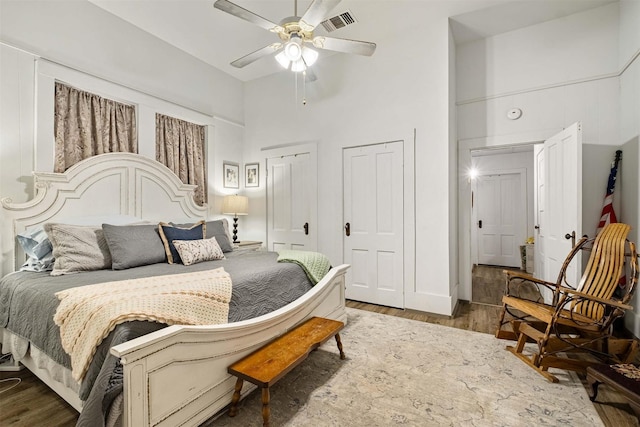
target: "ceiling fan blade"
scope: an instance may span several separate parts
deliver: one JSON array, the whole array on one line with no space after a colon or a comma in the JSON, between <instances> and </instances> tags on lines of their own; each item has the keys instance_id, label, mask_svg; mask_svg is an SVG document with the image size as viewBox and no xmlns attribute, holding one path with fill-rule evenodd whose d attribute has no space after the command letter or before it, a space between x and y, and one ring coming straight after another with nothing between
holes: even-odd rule
<instances>
[{"instance_id":1,"label":"ceiling fan blade","mask_svg":"<svg viewBox=\"0 0 640 427\"><path fill-rule=\"evenodd\" d=\"M360 55L371 56L375 51L376 47L376 43L369 42L320 36L313 37L313 45L317 48L330 50L340 52L356 54Z\"/></svg>"},{"instance_id":2,"label":"ceiling fan blade","mask_svg":"<svg viewBox=\"0 0 640 427\"><path fill-rule=\"evenodd\" d=\"M267 56L276 52L282 48L282 43L274 43L264 47L240 58L232 62L231 61L231 65L237 68L241 68L252 63L261 58Z\"/></svg>"},{"instance_id":3,"label":"ceiling fan blade","mask_svg":"<svg viewBox=\"0 0 640 427\"><path fill-rule=\"evenodd\" d=\"M214 8L221 10L239 18L259 26L272 32L279 33L284 32L284 30L281 26L270 21L262 17L227 0L217 0L214 4Z\"/></svg>"},{"instance_id":4,"label":"ceiling fan blade","mask_svg":"<svg viewBox=\"0 0 640 427\"><path fill-rule=\"evenodd\" d=\"M305 31L313 31L314 28L324 20L329 11L330 11L342 0L314 0L301 18L299 22L300 27Z\"/></svg>"}]
</instances>

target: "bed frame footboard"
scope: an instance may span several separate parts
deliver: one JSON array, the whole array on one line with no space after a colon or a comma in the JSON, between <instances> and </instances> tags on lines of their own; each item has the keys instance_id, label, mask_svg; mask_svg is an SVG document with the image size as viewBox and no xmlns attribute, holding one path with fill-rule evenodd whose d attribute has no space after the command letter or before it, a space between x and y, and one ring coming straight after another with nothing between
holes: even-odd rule
<instances>
[{"instance_id":1,"label":"bed frame footboard","mask_svg":"<svg viewBox=\"0 0 640 427\"><path fill-rule=\"evenodd\" d=\"M230 404L236 380L226 371L228 366L312 316L320 316L346 322L345 299L345 274L349 266L341 265L334 268L310 291L299 299L276 311L254 319L229 324L204 326L171 326L112 348L111 352L121 359L124 372L124 398L123 423L124 427L155 426L197 426L218 413ZM251 384L246 384L242 394L245 395L254 388Z\"/></svg>"}]
</instances>

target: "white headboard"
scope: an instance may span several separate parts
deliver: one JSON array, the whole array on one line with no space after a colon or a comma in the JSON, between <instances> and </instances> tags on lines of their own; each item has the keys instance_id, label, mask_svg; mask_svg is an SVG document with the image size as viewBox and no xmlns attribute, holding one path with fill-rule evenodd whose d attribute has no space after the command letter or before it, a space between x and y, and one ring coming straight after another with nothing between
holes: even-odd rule
<instances>
[{"instance_id":1,"label":"white headboard","mask_svg":"<svg viewBox=\"0 0 640 427\"><path fill-rule=\"evenodd\" d=\"M2 249L2 276L17 269L24 263L25 256L16 239L16 235L28 228L48 222L91 216L126 215L152 221L165 221L207 218L207 206L198 206L193 199L195 186L183 183L171 170L154 160L137 154L125 153L110 153L94 156L76 164L63 173L44 173L34 172L36 194L33 200L23 203L13 203L10 198L2 198L2 219L0 244Z\"/></svg>"}]
</instances>

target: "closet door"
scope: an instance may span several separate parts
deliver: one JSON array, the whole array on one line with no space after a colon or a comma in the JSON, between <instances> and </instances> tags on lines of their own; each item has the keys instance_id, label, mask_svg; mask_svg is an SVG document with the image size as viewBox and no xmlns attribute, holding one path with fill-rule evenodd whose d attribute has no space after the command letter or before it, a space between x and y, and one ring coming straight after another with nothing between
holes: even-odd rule
<instances>
[{"instance_id":1,"label":"closet door","mask_svg":"<svg viewBox=\"0 0 640 427\"><path fill-rule=\"evenodd\" d=\"M404 228L403 153L403 141L385 143L344 149L343 153L344 245L344 262L352 266L347 273L346 298L354 300L395 307L404 308L404 275L403 234Z\"/></svg>"},{"instance_id":2,"label":"closet door","mask_svg":"<svg viewBox=\"0 0 640 427\"><path fill-rule=\"evenodd\" d=\"M278 251L284 249L309 250L315 251L317 246L317 181L315 153L307 152L301 152L290 155L268 158L266 162L267 166L267 248L271 251Z\"/></svg>"}]
</instances>

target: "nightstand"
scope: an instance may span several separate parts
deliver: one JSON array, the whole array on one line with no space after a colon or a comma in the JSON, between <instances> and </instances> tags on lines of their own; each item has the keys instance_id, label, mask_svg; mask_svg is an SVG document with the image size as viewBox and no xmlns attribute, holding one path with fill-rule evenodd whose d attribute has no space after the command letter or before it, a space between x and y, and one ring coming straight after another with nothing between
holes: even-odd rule
<instances>
[{"instance_id":1,"label":"nightstand","mask_svg":"<svg viewBox=\"0 0 640 427\"><path fill-rule=\"evenodd\" d=\"M234 251L257 251L261 249L262 247L262 242L260 241L251 241L247 240L245 241L241 241L235 244L234 245Z\"/></svg>"}]
</instances>

